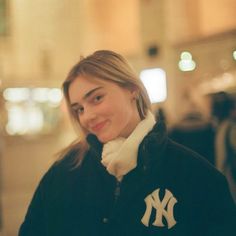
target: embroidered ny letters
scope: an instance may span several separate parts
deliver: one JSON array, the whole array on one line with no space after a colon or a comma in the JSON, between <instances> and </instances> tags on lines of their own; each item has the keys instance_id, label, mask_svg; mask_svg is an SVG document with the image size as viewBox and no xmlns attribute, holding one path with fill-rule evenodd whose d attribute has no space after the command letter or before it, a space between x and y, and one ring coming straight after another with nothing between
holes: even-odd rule
<instances>
[{"instance_id":1,"label":"embroidered ny letters","mask_svg":"<svg viewBox=\"0 0 236 236\"><path fill-rule=\"evenodd\" d=\"M177 202L176 198L173 195L168 189L165 189L165 193L164 197L161 202L159 197L159 193L160 189L157 189L154 191L144 199L144 200L146 204L146 210L141 220L141 221L147 228L149 225L150 218L152 211L153 208L156 209L156 214L155 221L151 224L155 226L163 227L165 226L163 223L162 218L164 217L166 220L168 225L168 229L172 228L177 222L176 221L174 217L174 213L173 212L174 206Z\"/></svg>"}]
</instances>

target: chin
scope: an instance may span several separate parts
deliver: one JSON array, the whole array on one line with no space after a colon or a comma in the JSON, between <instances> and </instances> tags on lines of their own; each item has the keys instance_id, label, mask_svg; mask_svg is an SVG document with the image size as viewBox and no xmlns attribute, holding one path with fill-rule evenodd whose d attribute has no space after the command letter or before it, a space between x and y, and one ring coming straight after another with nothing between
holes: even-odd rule
<instances>
[{"instance_id":1,"label":"chin","mask_svg":"<svg viewBox=\"0 0 236 236\"><path fill-rule=\"evenodd\" d=\"M98 140L102 143L106 143L112 140L112 138L106 138L97 136Z\"/></svg>"},{"instance_id":2,"label":"chin","mask_svg":"<svg viewBox=\"0 0 236 236\"><path fill-rule=\"evenodd\" d=\"M113 135L112 136L110 135L97 135L98 140L102 143L106 143L110 141L115 139L116 138L118 137Z\"/></svg>"}]
</instances>

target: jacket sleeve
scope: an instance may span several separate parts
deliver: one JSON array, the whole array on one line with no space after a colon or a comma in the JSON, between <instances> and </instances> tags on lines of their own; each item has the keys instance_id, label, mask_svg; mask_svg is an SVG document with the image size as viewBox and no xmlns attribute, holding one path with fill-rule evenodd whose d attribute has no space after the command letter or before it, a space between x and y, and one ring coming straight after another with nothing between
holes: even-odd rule
<instances>
[{"instance_id":1,"label":"jacket sleeve","mask_svg":"<svg viewBox=\"0 0 236 236\"><path fill-rule=\"evenodd\" d=\"M209 187L211 192L211 199L208 199L208 206L209 208L207 220L207 229L204 235L211 236L231 236L235 235L236 231L236 207L229 190L227 181L223 175L220 175L217 184L216 183L212 183L212 187Z\"/></svg>"},{"instance_id":2,"label":"jacket sleeve","mask_svg":"<svg viewBox=\"0 0 236 236\"><path fill-rule=\"evenodd\" d=\"M18 236L43 236L47 235L45 221L45 194L50 176L51 174L51 168L44 176L40 182L34 194L30 204L27 211L25 218L21 226L20 227Z\"/></svg>"}]
</instances>

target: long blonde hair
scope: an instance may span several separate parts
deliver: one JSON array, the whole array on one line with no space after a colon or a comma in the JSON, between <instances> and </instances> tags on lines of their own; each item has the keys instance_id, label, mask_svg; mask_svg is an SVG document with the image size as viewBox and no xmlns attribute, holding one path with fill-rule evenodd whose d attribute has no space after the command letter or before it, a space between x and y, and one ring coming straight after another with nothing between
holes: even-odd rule
<instances>
[{"instance_id":1,"label":"long blonde hair","mask_svg":"<svg viewBox=\"0 0 236 236\"><path fill-rule=\"evenodd\" d=\"M65 149L62 153L64 154L70 150L75 148L79 150L78 159L77 157L75 165L79 166L85 154L88 149L88 143L87 145L85 134L78 120L77 116L70 106L69 89L70 84L79 76L89 76L94 77L98 79L104 80L111 81L117 84L122 87L130 89L132 88L137 91L136 105L141 119L145 118L148 109L151 109L151 104L145 88L143 84L124 57L112 51L106 50L99 50L88 56L84 58L82 57L78 63L73 66L65 80L63 84L63 91L69 113L71 117L73 123L79 133L80 139L75 141Z\"/></svg>"}]
</instances>

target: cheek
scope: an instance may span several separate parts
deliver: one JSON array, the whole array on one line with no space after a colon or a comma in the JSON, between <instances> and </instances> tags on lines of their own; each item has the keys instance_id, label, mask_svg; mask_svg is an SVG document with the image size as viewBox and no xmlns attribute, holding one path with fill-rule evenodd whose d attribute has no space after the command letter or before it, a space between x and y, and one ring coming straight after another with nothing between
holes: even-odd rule
<instances>
[{"instance_id":1,"label":"cheek","mask_svg":"<svg viewBox=\"0 0 236 236\"><path fill-rule=\"evenodd\" d=\"M96 108L97 114L105 115L106 116L110 116L117 115L119 112L119 106L118 108L116 101L115 103L114 99L107 99L106 102L105 102L101 104Z\"/></svg>"},{"instance_id":2,"label":"cheek","mask_svg":"<svg viewBox=\"0 0 236 236\"><path fill-rule=\"evenodd\" d=\"M96 108L96 113L99 115L101 115L109 117L113 119L113 121L121 123L125 121L129 115L132 111L133 110L131 105L127 99L121 96L119 97L111 97L101 104Z\"/></svg>"},{"instance_id":3,"label":"cheek","mask_svg":"<svg viewBox=\"0 0 236 236\"><path fill-rule=\"evenodd\" d=\"M133 111L132 107L130 106L126 103L121 103L119 104L115 107L113 107L114 120L115 120L118 126L122 126L126 125L132 115Z\"/></svg>"},{"instance_id":4,"label":"cheek","mask_svg":"<svg viewBox=\"0 0 236 236\"><path fill-rule=\"evenodd\" d=\"M86 134L88 131L87 132L87 127L85 126L87 126L83 118L80 118L78 122L79 122L79 125L84 133Z\"/></svg>"}]
</instances>

